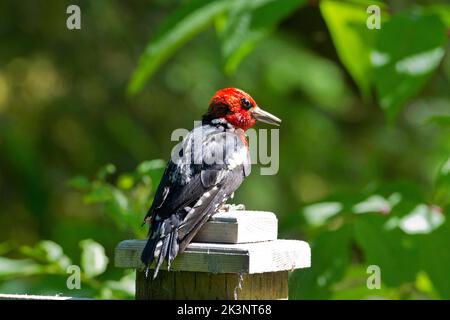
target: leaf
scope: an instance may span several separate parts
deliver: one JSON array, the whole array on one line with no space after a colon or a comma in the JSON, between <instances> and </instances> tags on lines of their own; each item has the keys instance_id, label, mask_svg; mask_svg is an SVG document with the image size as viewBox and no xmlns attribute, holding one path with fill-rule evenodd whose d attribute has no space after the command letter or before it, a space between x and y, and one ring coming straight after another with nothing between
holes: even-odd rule
<instances>
[{"instance_id":1,"label":"leaf","mask_svg":"<svg viewBox=\"0 0 450 320\"><path fill-rule=\"evenodd\" d=\"M383 283L389 286L398 286L407 282L414 282L419 269L419 259L418 250L412 237L403 233L400 229L388 230L385 227L386 218L378 215L365 215L360 217L355 223L354 229L356 242L362 250L364 254L366 265L378 265L381 270L381 278Z\"/></svg>"},{"instance_id":2,"label":"leaf","mask_svg":"<svg viewBox=\"0 0 450 320\"><path fill-rule=\"evenodd\" d=\"M88 204L99 203L103 203L108 201L112 199L113 198L110 186L108 185L99 184L95 184L92 189L88 194L84 196L84 202Z\"/></svg>"},{"instance_id":3,"label":"leaf","mask_svg":"<svg viewBox=\"0 0 450 320\"><path fill-rule=\"evenodd\" d=\"M433 196L435 203L441 206L445 206L450 203L450 156L440 167L438 171L437 180L436 178L435 188Z\"/></svg>"},{"instance_id":4,"label":"leaf","mask_svg":"<svg viewBox=\"0 0 450 320\"><path fill-rule=\"evenodd\" d=\"M332 289L333 293L332 298L334 300L352 300L375 299L399 299L399 296L397 288L388 288L385 286L375 290L367 287L367 280L370 275L367 266L361 265L350 265L347 269L344 278L339 282L334 285Z\"/></svg>"},{"instance_id":5,"label":"leaf","mask_svg":"<svg viewBox=\"0 0 450 320\"><path fill-rule=\"evenodd\" d=\"M448 28L450 28L450 5L442 4L433 4L435 5L426 6L423 10L427 13L431 13L437 15L445 25Z\"/></svg>"},{"instance_id":6,"label":"leaf","mask_svg":"<svg viewBox=\"0 0 450 320\"><path fill-rule=\"evenodd\" d=\"M39 261L46 263L54 263L58 264L61 268L65 268L67 266L71 263L70 259L64 254L62 247L58 244L52 241L48 240L43 240L33 247L25 246L21 247L20 251L25 255Z\"/></svg>"},{"instance_id":7,"label":"leaf","mask_svg":"<svg viewBox=\"0 0 450 320\"><path fill-rule=\"evenodd\" d=\"M345 226L338 230L322 233L313 241L311 247L312 255L311 259L312 263L312 267L308 269L296 271L291 274L289 280L289 299L324 299L330 297L330 286L336 282L341 280L349 263L350 253L351 227Z\"/></svg>"},{"instance_id":8,"label":"leaf","mask_svg":"<svg viewBox=\"0 0 450 320\"><path fill-rule=\"evenodd\" d=\"M450 252L448 245L450 242L450 224L448 221L433 233L422 237L420 243L419 241L421 257L421 266L428 275L432 282L435 289L440 295L442 299L450 299L450 283L448 279L448 273L450 269Z\"/></svg>"},{"instance_id":9,"label":"leaf","mask_svg":"<svg viewBox=\"0 0 450 320\"><path fill-rule=\"evenodd\" d=\"M251 1L242 1L237 3L232 9L222 32L222 53L225 59L225 70L228 74L234 72L243 58L255 47L257 43L273 31L278 24L295 10L304 5L305 0L255 0Z\"/></svg>"},{"instance_id":10,"label":"leaf","mask_svg":"<svg viewBox=\"0 0 450 320\"><path fill-rule=\"evenodd\" d=\"M322 202L307 206L303 209L303 213L307 222L311 225L318 226L322 225L330 218L336 215L343 210L343 206L340 202Z\"/></svg>"},{"instance_id":11,"label":"leaf","mask_svg":"<svg viewBox=\"0 0 450 320\"><path fill-rule=\"evenodd\" d=\"M42 267L31 259L24 259L18 260L0 257L0 280L8 279L13 278L20 276L27 276L41 273Z\"/></svg>"},{"instance_id":12,"label":"leaf","mask_svg":"<svg viewBox=\"0 0 450 320\"><path fill-rule=\"evenodd\" d=\"M80 248L82 249L81 258L81 263L83 271L89 278L95 277L103 273L106 269L108 263L108 259L105 253L103 246L91 239L87 239L80 242Z\"/></svg>"},{"instance_id":13,"label":"leaf","mask_svg":"<svg viewBox=\"0 0 450 320\"><path fill-rule=\"evenodd\" d=\"M426 123L434 123L439 125L443 127L450 127L450 115L434 115L436 116L432 116L428 119L427 119Z\"/></svg>"},{"instance_id":14,"label":"leaf","mask_svg":"<svg viewBox=\"0 0 450 320\"><path fill-rule=\"evenodd\" d=\"M117 298L126 299L132 299L135 295L135 275L133 271L126 271L126 274L118 281L106 281L103 285L101 292L100 298L105 299Z\"/></svg>"},{"instance_id":15,"label":"leaf","mask_svg":"<svg viewBox=\"0 0 450 320\"><path fill-rule=\"evenodd\" d=\"M137 168L137 173L141 176L150 176L152 182L154 186L157 186L164 172L165 166L166 168L166 164L163 160L159 159L155 159L157 160L153 160L142 162Z\"/></svg>"},{"instance_id":16,"label":"leaf","mask_svg":"<svg viewBox=\"0 0 450 320\"><path fill-rule=\"evenodd\" d=\"M169 17L164 25L148 44L140 59L138 67L136 68L128 85L128 93L134 94L141 90L146 80L151 77L158 67L166 61L174 52L200 32L212 24L215 17L226 11L236 1L226 0L218 0L214 1L206 0L189 1L189 2Z\"/></svg>"},{"instance_id":17,"label":"leaf","mask_svg":"<svg viewBox=\"0 0 450 320\"><path fill-rule=\"evenodd\" d=\"M309 98L314 103L330 112L337 113L348 111L347 101L349 95L342 70L339 66L330 60L324 58L299 45L288 38L284 39L279 37L271 37L264 41L262 51L267 50L271 50L272 54L265 57L267 66L264 71L264 77L271 86L273 93L285 96L299 90ZM279 57L273 60L273 56ZM340 100L340 104L335 102Z\"/></svg>"},{"instance_id":18,"label":"leaf","mask_svg":"<svg viewBox=\"0 0 450 320\"><path fill-rule=\"evenodd\" d=\"M145 161L139 164L136 170L140 175L146 175L150 173L151 171L165 168L166 164L163 160L159 159L157 159L153 160Z\"/></svg>"},{"instance_id":19,"label":"leaf","mask_svg":"<svg viewBox=\"0 0 450 320\"><path fill-rule=\"evenodd\" d=\"M445 216L434 207L424 204L418 204L411 212L404 216L400 218L398 217L394 217L388 220L385 225L388 229L392 229L398 227L403 231L408 234L427 234L431 232L440 226L445 222Z\"/></svg>"},{"instance_id":20,"label":"leaf","mask_svg":"<svg viewBox=\"0 0 450 320\"><path fill-rule=\"evenodd\" d=\"M117 182L117 186L121 189L126 190L131 189L134 185L134 179L132 175L127 174L123 174L121 175L120 175Z\"/></svg>"},{"instance_id":21,"label":"leaf","mask_svg":"<svg viewBox=\"0 0 450 320\"><path fill-rule=\"evenodd\" d=\"M357 214L370 213L383 213L385 214L391 212L392 208L395 206L401 201L402 197L400 193L396 192L386 198L381 195L376 194L369 197L363 201L358 203L353 206L352 211Z\"/></svg>"},{"instance_id":22,"label":"leaf","mask_svg":"<svg viewBox=\"0 0 450 320\"><path fill-rule=\"evenodd\" d=\"M374 3L351 3L339 1L327 0L320 2L320 10L330 33L338 55L340 59L356 83L363 97L368 97L370 93L370 88L372 68L370 60L370 53L375 43L375 40L378 35L379 30L371 30L367 28L366 23L368 16L366 12L367 6Z\"/></svg>"},{"instance_id":23,"label":"leaf","mask_svg":"<svg viewBox=\"0 0 450 320\"><path fill-rule=\"evenodd\" d=\"M438 174L438 176L437 183L447 185L449 188L450 186L450 156L440 167Z\"/></svg>"},{"instance_id":24,"label":"leaf","mask_svg":"<svg viewBox=\"0 0 450 320\"><path fill-rule=\"evenodd\" d=\"M397 14L382 27L375 50L371 53L372 63L374 70L374 80L376 92L381 106L384 110L389 120L393 120L404 103L419 92L427 80L440 63L445 53L444 46L446 40L445 27L438 17L430 15Z\"/></svg>"},{"instance_id":25,"label":"leaf","mask_svg":"<svg viewBox=\"0 0 450 320\"><path fill-rule=\"evenodd\" d=\"M100 181L104 181L106 179L108 175L114 174L116 171L116 167L112 164L108 164L101 168L97 174L97 176Z\"/></svg>"},{"instance_id":26,"label":"leaf","mask_svg":"<svg viewBox=\"0 0 450 320\"><path fill-rule=\"evenodd\" d=\"M79 176L75 176L68 180L68 185L73 188L84 191L89 189L90 187L90 182L88 178L84 176L78 175Z\"/></svg>"},{"instance_id":27,"label":"leaf","mask_svg":"<svg viewBox=\"0 0 450 320\"><path fill-rule=\"evenodd\" d=\"M12 252L13 247L11 243L7 242L2 242L4 243L0 243L0 256L4 255L10 252L11 250Z\"/></svg>"}]
</instances>

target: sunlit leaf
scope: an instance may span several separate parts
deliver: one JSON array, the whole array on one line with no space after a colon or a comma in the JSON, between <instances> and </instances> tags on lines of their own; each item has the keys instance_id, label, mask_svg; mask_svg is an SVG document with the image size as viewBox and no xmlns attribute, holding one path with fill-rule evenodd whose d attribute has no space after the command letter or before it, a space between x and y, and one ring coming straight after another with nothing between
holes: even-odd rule
<instances>
[{"instance_id":1,"label":"sunlit leaf","mask_svg":"<svg viewBox=\"0 0 450 320\"><path fill-rule=\"evenodd\" d=\"M151 160L140 163L137 168L137 172L140 174L149 174L151 171L161 169L165 167L167 163L160 159L154 159L156 160Z\"/></svg>"},{"instance_id":2,"label":"sunlit leaf","mask_svg":"<svg viewBox=\"0 0 450 320\"><path fill-rule=\"evenodd\" d=\"M27 256L37 260L43 263L55 263L61 267L61 268L65 268L67 266L71 263L70 259L64 254L62 247L58 244L52 241L46 240L41 241L33 247L27 246L22 247L20 251Z\"/></svg>"},{"instance_id":3,"label":"sunlit leaf","mask_svg":"<svg viewBox=\"0 0 450 320\"><path fill-rule=\"evenodd\" d=\"M303 213L306 219L310 225L318 226L322 225L330 218L342 211L343 205L338 202L321 202L323 203L318 203L307 206L303 209Z\"/></svg>"},{"instance_id":4,"label":"sunlit leaf","mask_svg":"<svg viewBox=\"0 0 450 320\"><path fill-rule=\"evenodd\" d=\"M424 9L425 12L434 14L440 17L441 20L449 29L450 25L450 5L448 4L433 4L435 5L426 6Z\"/></svg>"},{"instance_id":5,"label":"sunlit leaf","mask_svg":"<svg viewBox=\"0 0 450 320\"><path fill-rule=\"evenodd\" d=\"M423 204L418 204L413 211L406 215L400 218L398 217L394 217L388 220L385 225L388 229L399 228L408 234L426 234L431 232L443 224L445 220L445 216L434 207Z\"/></svg>"},{"instance_id":6,"label":"sunlit leaf","mask_svg":"<svg viewBox=\"0 0 450 320\"><path fill-rule=\"evenodd\" d=\"M42 271L42 267L31 259L21 259L19 260L6 258L4 257L0 257L0 280L7 279L20 276L27 276L31 275L38 274Z\"/></svg>"},{"instance_id":7,"label":"sunlit leaf","mask_svg":"<svg viewBox=\"0 0 450 320\"><path fill-rule=\"evenodd\" d=\"M306 0L251 0L237 2L231 11L221 34L222 42L222 52L225 59L225 71L229 73L234 72L243 58L255 47L257 43L273 31L282 20L304 4Z\"/></svg>"},{"instance_id":8,"label":"sunlit leaf","mask_svg":"<svg viewBox=\"0 0 450 320\"><path fill-rule=\"evenodd\" d=\"M372 71L372 67L370 61L370 53L375 43L375 40L380 30L372 30L368 29L366 24L368 16L366 9L371 3L362 2L358 3L330 0L320 1L320 9L323 17L327 25L340 59L347 69L358 86L363 96L365 97L369 96ZM383 18L387 14L382 14Z\"/></svg>"},{"instance_id":9,"label":"sunlit leaf","mask_svg":"<svg viewBox=\"0 0 450 320\"><path fill-rule=\"evenodd\" d=\"M134 94L138 92L143 86L145 82L156 70L163 63L177 50L197 34L212 24L215 17L224 12L233 4L234 0L218 0L214 1L206 0L197 0L193 1L189 1L181 8L170 16L166 21L165 25L161 27L160 31L151 39L140 59L139 64L131 78L128 88L129 93Z\"/></svg>"},{"instance_id":10,"label":"sunlit leaf","mask_svg":"<svg viewBox=\"0 0 450 320\"><path fill-rule=\"evenodd\" d=\"M418 93L430 76L440 63L445 53L443 46L447 40L445 27L438 17L431 15L396 14L391 20L384 24L377 42L376 50L372 52L372 62L374 69L374 77L375 87L379 102L389 119L393 119L406 101Z\"/></svg>"},{"instance_id":11,"label":"sunlit leaf","mask_svg":"<svg viewBox=\"0 0 450 320\"><path fill-rule=\"evenodd\" d=\"M127 174L123 174L118 178L117 185L118 187L122 189L127 190L133 187L134 183L134 179L133 176Z\"/></svg>"},{"instance_id":12,"label":"sunlit leaf","mask_svg":"<svg viewBox=\"0 0 450 320\"><path fill-rule=\"evenodd\" d=\"M81 258L81 263L83 272L89 277L95 277L103 273L106 269L108 262L108 258L105 253L103 246L96 242L90 239L80 241L80 248L82 249Z\"/></svg>"},{"instance_id":13,"label":"sunlit leaf","mask_svg":"<svg viewBox=\"0 0 450 320\"><path fill-rule=\"evenodd\" d=\"M166 166L166 162L160 159L158 159L154 160L146 161L140 164L137 168L137 173L142 176L148 176L151 178L151 182L152 186L156 188L163 174L164 170Z\"/></svg>"},{"instance_id":14,"label":"sunlit leaf","mask_svg":"<svg viewBox=\"0 0 450 320\"><path fill-rule=\"evenodd\" d=\"M333 292L332 299L342 300L383 299L399 299L399 293L397 289L392 287L382 286L378 289L369 288L367 285L368 279L371 273L367 266L363 264L354 265L354 263L347 268L344 278L333 286Z\"/></svg>"},{"instance_id":15,"label":"sunlit leaf","mask_svg":"<svg viewBox=\"0 0 450 320\"><path fill-rule=\"evenodd\" d=\"M124 299L129 299L135 297L135 272L128 271L119 281L106 281L103 285L100 297L103 299L109 299L118 297Z\"/></svg>"},{"instance_id":16,"label":"sunlit leaf","mask_svg":"<svg viewBox=\"0 0 450 320\"><path fill-rule=\"evenodd\" d=\"M372 195L363 201L354 205L353 208L353 212L357 214L368 213L382 213L386 214L391 212L392 208L396 205L401 201L402 197L400 193L394 193L386 198L381 195Z\"/></svg>"}]
</instances>

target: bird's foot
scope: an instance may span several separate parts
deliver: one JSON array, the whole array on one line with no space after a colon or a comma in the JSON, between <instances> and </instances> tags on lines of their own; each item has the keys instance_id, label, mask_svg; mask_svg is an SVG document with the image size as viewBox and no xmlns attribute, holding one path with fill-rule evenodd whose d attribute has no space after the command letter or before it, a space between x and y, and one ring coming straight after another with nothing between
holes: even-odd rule
<instances>
[{"instance_id":1,"label":"bird's foot","mask_svg":"<svg viewBox=\"0 0 450 320\"><path fill-rule=\"evenodd\" d=\"M218 212L227 212L241 210L245 210L245 205L243 204L223 204L219 207Z\"/></svg>"}]
</instances>

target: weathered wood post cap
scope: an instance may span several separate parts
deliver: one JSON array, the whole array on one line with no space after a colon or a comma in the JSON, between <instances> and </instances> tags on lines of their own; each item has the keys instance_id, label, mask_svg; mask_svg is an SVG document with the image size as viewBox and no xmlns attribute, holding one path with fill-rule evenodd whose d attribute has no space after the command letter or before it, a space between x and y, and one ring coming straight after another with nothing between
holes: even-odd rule
<instances>
[{"instance_id":1,"label":"weathered wood post cap","mask_svg":"<svg viewBox=\"0 0 450 320\"><path fill-rule=\"evenodd\" d=\"M122 268L132 268L137 270L136 285L136 299L286 299L288 295L288 272L301 268L307 268L311 266L311 251L307 242L296 240L284 240L276 239L277 233L277 220L274 214L269 212L245 211L237 211L217 214L205 225L194 240L210 242L192 242L183 253L179 254L172 264L171 271L165 271L168 267L164 264L156 279L146 278L143 271L144 267L139 258L147 240L126 240L119 243L115 251L115 266Z\"/></svg>"},{"instance_id":2,"label":"weathered wood post cap","mask_svg":"<svg viewBox=\"0 0 450 320\"><path fill-rule=\"evenodd\" d=\"M246 273L251 274L258 273L284 271L292 271L296 269L310 267L311 262L309 245L305 241L291 240L282 240L278 239L273 241L239 244L197 243L191 243L182 254L179 254L172 264L171 271L209 272L207 273ZM144 267L140 259L140 256L146 242L145 240L124 240L116 247L115 254L115 266L122 268L130 268L142 270ZM164 264L161 270L168 269Z\"/></svg>"}]
</instances>

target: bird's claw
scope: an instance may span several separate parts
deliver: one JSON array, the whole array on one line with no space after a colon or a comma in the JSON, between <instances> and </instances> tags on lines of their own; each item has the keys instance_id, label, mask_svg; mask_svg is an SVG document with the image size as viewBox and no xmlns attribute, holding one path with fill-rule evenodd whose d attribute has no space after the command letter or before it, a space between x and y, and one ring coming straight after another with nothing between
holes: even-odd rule
<instances>
[{"instance_id":1,"label":"bird's claw","mask_svg":"<svg viewBox=\"0 0 450 320\"><path fill-rule=\"evenodd\" d=\"M223 205L219 207L218 212L227 212L241 210L245 210L245 205L243 204L223 204Z\"/></svg>"}]
</instances>

